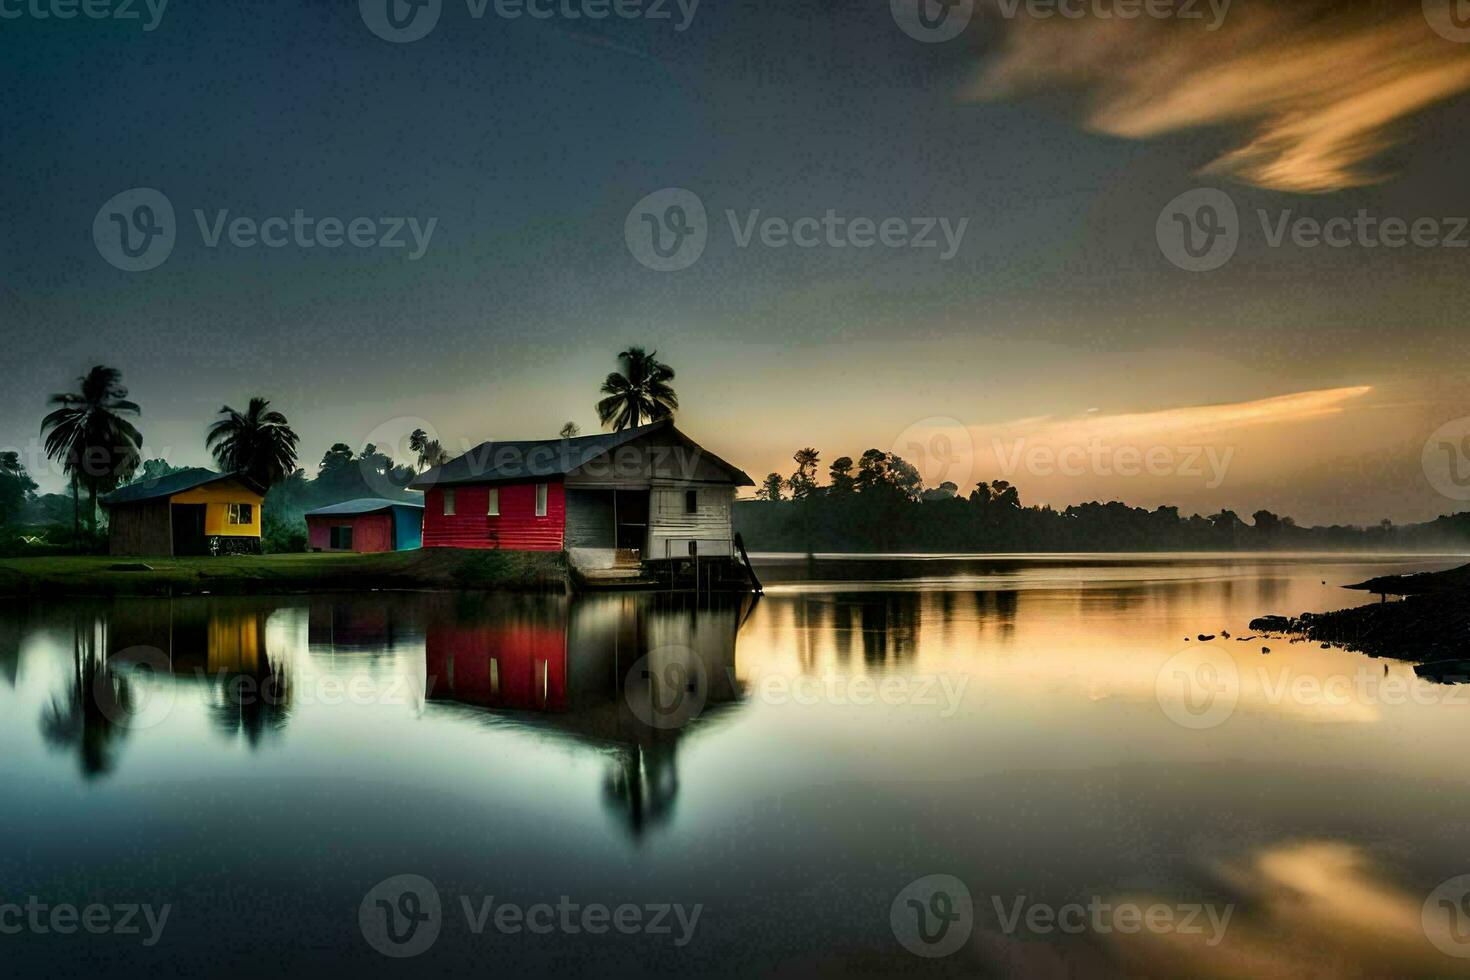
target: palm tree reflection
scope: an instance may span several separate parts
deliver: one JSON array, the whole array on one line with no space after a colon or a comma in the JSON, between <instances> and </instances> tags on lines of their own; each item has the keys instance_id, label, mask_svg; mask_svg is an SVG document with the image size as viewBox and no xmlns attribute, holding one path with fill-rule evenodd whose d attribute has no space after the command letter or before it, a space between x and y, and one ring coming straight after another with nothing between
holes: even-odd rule
<instances>
[{"instance_id":1,"label":"palm tree reflection","mask_svg":"<svg viewBox=\"0 0 1470 980\"><path fill-rule=\"evenodd\" d=\"M55 750L75 753L80 772L89 780L109 774L116 768L118 755L129 731L127 720L132 716L135 704L134 691L128 678L110 668L102 651L106 648L106 621L91 617L80 617L73 621L72 665L66 689L52 698L40 716L40 731L47 744Z\"/></svg>"}]
</instances>

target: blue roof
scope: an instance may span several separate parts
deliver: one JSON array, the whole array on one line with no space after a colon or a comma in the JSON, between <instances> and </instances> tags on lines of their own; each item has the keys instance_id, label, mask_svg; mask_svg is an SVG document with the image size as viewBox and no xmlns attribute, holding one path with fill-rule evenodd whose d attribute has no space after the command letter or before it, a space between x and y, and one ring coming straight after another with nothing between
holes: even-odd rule
<instances>
[{"instance_id":1,"label":"blue roof","mask_svg":"<svg viewBox=\"0 0 1470 980\"><path fill-rule=\"evenodd\" d=\"M263 493L263 489L258 487L253 481L241 474L222 473L204 468L196 467L183 469L153 480L129 484L99 498L102 505L109 506L170 497L179 493L222 480L233 479L254 492Z\"/></svg>"},{"instance_id":2,"label":"blue roof","mask_svg":"<svg viewBox=\"0 0 1470 980\"><path fill-rule=\"evenodd\" d=\"M375 513L395 507L404 507L422 510L424 505L421 501L392 500L383 498L359 498L307 511L304 516L354 515Z\"/></svg>"}]
</instances>

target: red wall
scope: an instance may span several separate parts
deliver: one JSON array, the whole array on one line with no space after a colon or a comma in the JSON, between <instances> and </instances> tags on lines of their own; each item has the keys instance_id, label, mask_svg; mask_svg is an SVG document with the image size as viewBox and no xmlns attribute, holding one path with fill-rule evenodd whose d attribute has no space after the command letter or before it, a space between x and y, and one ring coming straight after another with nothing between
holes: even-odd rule
<instances>
[{"instance_id":1,"label":"red wall","mask_svg":"<svg viewBox=\"0 0 1470 980\"><path fill-rule=\"evenodd\" d=\"M535 483L499 484L499 517L488 516L488 485L455 485L455 516L443 515L443 488L436 487L426 490L422 547L495 548L532 551L560 551L563 547L566 515L564 487L560 482L549 482L546 517L535 517Z\"/></svg>"},{"instance_id":2,"label":"red wall","mask_svg":"<svg viewBox=\"0 0 1470 980\"><path fill-rule=\"evenodd\" d=\"M392 513L377 514L306 517L310 549L330 550L330 528L334 526L350 526L354 527L352 552L378 552L392 550Z\"/></svg>"},{"instance_id":3,"label":"red wall","mask_svg":"<svg viewBox=\"0 0 1470 980\"><path fill-rule=\"evenodd\" d=\"M496 627L473 627L432 624L426 631L426 668L430 700L452 700L481 706L539 711L564 711L567 706L567 663L565 629L537 623L517 623ZM491 660L498 665L498 688L491 683Z\"/></svg>"}]
</instances>

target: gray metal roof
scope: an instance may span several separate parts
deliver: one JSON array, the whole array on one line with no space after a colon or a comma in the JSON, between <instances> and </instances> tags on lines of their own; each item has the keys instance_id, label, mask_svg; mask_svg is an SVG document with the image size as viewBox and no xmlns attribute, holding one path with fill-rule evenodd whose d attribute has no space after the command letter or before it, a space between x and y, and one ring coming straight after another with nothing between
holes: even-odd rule
<instances>
[{"instance_id":1,"label":"gray metal roof","mask_svg":"<svg viewBox=\"0 0 1470 980\"><path fill-rule=\"evenodd\" d=\"M422 510L424 505L421 501L392 500L383 498L360 498L322 507L306 512L304 516L337 516L375 513L395 507L404 507Z\"/></svg>"},{"instance_id":2,"label":"gray metal roof","mask_svg":"<svg viewBox=\"0 0 1470 980\"><path fill-rule=\"evenodd\" d=\"M204 468L195 467L183 469L151 481L129 484L99 498L99 502L106 506L112 506L168 497L179 493L222 480L231 479L258 493L265 493L252 480L240 474L221 473Z\"/></svg>"},{"instance_id":3,"label":"gray metal roof","mask_svg":"<svg viewBox=\"0 0 1470 980\"><path fill-rule=\"evenodd\" d=\"M667 419L617 432L563 439L486 442L441 466L429 469L410 483L407 489L422 490L438 485L524 480L563 475L637 438L666 429L678 438L697 446ZM739 485L754 485L746 474L700 447L696 447L710 460L729 471L733 482Z\"/></svg>"}]
</instances>

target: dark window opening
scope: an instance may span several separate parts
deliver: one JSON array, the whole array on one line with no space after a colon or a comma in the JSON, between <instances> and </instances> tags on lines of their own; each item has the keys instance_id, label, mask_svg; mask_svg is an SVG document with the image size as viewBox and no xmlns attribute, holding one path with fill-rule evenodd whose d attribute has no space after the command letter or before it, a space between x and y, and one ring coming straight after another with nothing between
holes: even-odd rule
<instances>
[{"instance_id":1,"label":"dark window opening","mask_svg":"<svg viewBox=\"0 0 1470 980\"><path fill-rule=\"evenodd\" d=\"M695 514L698 510L698 502L697 491L693 490L688 490L685 494L685 514Z\"/></svg>"},{"instance_id":2,"label":"dark window opening","mask_svg":"<svg viewBox=\"0 0 1470 980\"><path fill-rule=\"evenodd\" d=\"M332 526L330 530L330 547L335 550L351 550L353 541L353 528L349 526Z\"/></svg>"}]
</instances>

